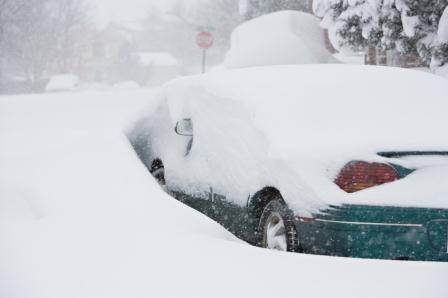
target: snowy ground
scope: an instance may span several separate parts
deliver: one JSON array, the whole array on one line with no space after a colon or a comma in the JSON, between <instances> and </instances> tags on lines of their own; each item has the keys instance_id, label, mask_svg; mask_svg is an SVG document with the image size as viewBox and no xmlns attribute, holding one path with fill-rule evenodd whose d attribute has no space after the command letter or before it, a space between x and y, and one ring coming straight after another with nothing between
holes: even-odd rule
<instances>
[{"instance_id":1,"label":"snowy ground","mask_svg":"<svg viewBox=\"0 0 448 298\"><path fill-rule=\"evenodd\" d=\"M275 252L249 246L235 238L209 219L179 203L162 192L133 153L122 132L142 107L151 104L152 90L123 90L113 92L57 94L0 98L0 298L28 298L203 297L296 297L303 295L312 297L448 297L448 264L348 259Z\"/></svg>"}]
</instances>

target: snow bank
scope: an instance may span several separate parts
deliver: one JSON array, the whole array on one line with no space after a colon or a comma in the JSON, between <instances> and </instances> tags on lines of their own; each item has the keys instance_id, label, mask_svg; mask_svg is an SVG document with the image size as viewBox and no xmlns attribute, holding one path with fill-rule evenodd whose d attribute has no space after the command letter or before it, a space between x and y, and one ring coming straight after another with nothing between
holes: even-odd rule
<instances>
[{"instance_id":1,"label":"snow bank","mask_svg":"<svg viewBox=\"0 0 448 298\"><path fill-rule=\"evenodd\" d=\"M338 62L326 48L324 36L324 32L319 26L319 19L313 15L301 12L293 11L282 11L257 18L242 24L233 31L231 39L231 50L226 54L225 66L229 68L235 68L264 65L298 64L321 63Z\"/></svg>"},{"instance_id":2,"label":"snow bank","mask_svg":"<svg viewBox=\"0 0 448 298\"><path fill-rule=\"evenodd\" d=\"M79 78L75 75L71 74L61 74L52 77L46 86L45 90L48 92L67 91L73 90L78 86L80 82Z\"/></svg>"},{"instance_id":3,"label":"snow bank","mask_svg":"<svg viewBox=\"0 0 448 298\"><path fill-rule=\"evenodd\" d=\"M448 64L445 65L441 67L439 67L434 71L436 75L438 75L448 79Z\"/></svg>"},{"instance_id":4,"label":"snow bank","mask_svg":"<svg viewBox=\"0 0 448 298\"><path fill-rule=\"evenodd\" d=\"M277 187L290 207L297 212L313 212L329 204L361 202L357 194L348 195L337 187L332 181L344 163L354 160L386 162L375 153L382 151L448 150L448 138L444 137L448 121L446 116L448 87L445 80L434 75L404 69L350 65L302 65L291 66L264 67L211 73L205 76L182 79L169 84L165 89L165 95L170 106L167 118L171 118L172 123L166 124L168 130L176 138L172 128L177 120L185 117L194 119L195 135L192 153L187 160L174 160L168 166L173 176L173 184L178 179L182 180L181 185L211 185L236 203L242 205L246 203L247 197L267 185ZM401 206L448 207L448 201L439 199L447 194L447 189L434 187L433 198L421 198L421 193L404 190L409 184L395 183L394 197L387 196L387 204ZM371 188L363 201L372 205L384 204L376 192L387 186ZM164 161L183 154L167 150L162 150ZM416 187L427 188L427 179L422 179Z\"/></svg>"},{"instance_id":5,"label":"snow bank","mask_svg":"<svg viewBox=\"0 0 448 298\"><path fill-rule=\"evenodd\" d=\"M448 271L446 264L434 263L364 260L301 255L277 252L251 247L237 240L208 218L172 199L163 192L139 161L122 132L134 114L144 106L150 111L156 105L152 92L145 90L121 92L84 93L44 96L0 97L0 259L0 297L15 298L43 298L80 297L84 298L165 297L297 297L297 293L314 297L421 297L447 297L448 287L445 282Z\"/></svg>"}]
</instances>

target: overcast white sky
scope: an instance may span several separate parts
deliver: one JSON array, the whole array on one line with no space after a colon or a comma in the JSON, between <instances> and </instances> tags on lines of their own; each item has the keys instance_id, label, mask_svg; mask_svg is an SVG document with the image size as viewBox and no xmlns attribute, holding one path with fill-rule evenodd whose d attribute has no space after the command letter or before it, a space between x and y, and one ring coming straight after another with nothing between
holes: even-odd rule
<instances>
[{"instance_id":1,"label":"overcast white sky","mask_svg":"<svg viewBox=\"0 0 448 298\"><path fill-rule=\"evenodd\" d=\"M167 9L176 0L86 0L86 4L87 3L92 6L93 12L98 18L98 23L103 24L111 20L129 21L136 20L144 16L146 11L149 7L153 6L157 7L161 9Z\"/></svg>"}]
</instances>

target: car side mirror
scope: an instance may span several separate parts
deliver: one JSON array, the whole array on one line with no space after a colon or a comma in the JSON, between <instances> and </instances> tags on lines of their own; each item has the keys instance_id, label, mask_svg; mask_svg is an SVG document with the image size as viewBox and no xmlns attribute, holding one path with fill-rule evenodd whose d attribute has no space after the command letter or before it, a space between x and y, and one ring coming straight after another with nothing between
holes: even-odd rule
<instances>
[{"instance_id":1,"label":"car side mirror","mask_svg":"<svg viewBox=\"0 0 448 298\"><path fill-rule=\"evenodd\" d=\"M182 120L177 122L175 127L175 131L178 135L185 136L193 136L193 124L191 119L182 119Z\"/></svg>"}]
</instances>

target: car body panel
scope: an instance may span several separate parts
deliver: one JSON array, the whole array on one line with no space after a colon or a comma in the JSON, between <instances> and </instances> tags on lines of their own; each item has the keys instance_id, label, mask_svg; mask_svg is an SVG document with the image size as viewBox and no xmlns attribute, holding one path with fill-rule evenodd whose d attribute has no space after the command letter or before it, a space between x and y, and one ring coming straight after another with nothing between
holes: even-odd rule
<instances>
[{"instance_id":1,"label":"car body panel","mask_svg":"<svg viewBox=\"0 0 448 298\"><path fill-rule=\"evenodd\" d=\"M312 253L367 258L423 260L428 261L448 261L448 210L442 209L386 207L355 205L346 205L329 209L323 214L319 214L314 221L309 223L297 222L297 227L304 240L305 250Z\"/></svg>"},{"instance_id":2,"label":"car body panel","mask_svg":"<svg viewBox=\"0 0 448 298\"><path fill-rule=\"evenodd\" d=\"M176 191L174 192L170 192L176 199L209 217L221 224L224 227L239 238L253 245L258 244L258 219L251 215L246 208L230 202L224 196L214 193L211 189L210 192L202 195L190 195Z\"/></svg>"},{"instance_id":3,"label":"car body panel","mask_svg":"<svg viewBox=\"0 0 448 298\"><path fill-rule=\"evenodd\" d=\"M427 261L448 261L448 210L440 209L384 207L357 205L334 206L322 213L316 214L314 219L305 221L296 218L295 223L301 247L305 253L346 257ZM175 198L218 222L228 230L244 241L254 245L259 245L258 219L248 207L242 207L230 202L223 196L216 194L212 191L201 196L194 196L178 192L171 192Z\"/></svg>"}]
</instances>

